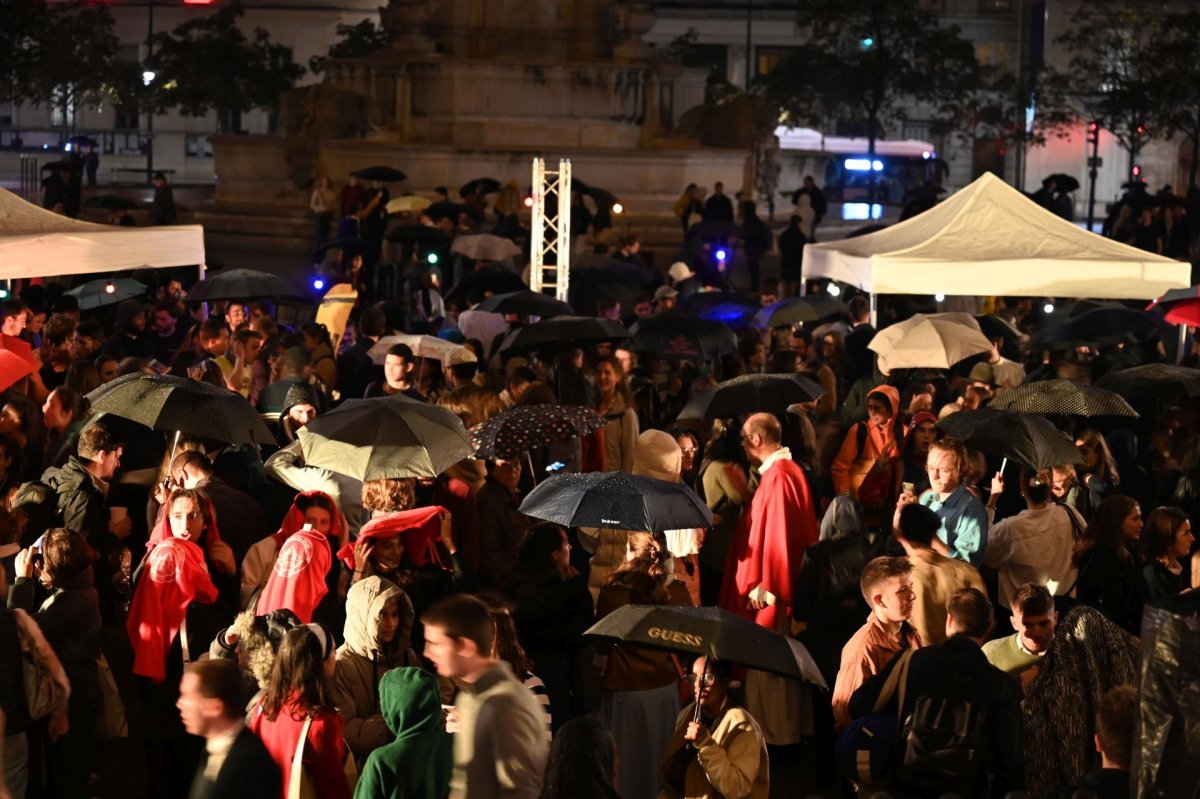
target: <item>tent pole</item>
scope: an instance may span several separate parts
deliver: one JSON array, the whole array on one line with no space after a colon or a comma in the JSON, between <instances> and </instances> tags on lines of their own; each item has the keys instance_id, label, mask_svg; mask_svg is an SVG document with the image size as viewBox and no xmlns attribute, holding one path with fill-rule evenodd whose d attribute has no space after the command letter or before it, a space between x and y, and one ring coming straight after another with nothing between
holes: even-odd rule
<instances>
[{"instance_id":1,"label":"tent pole","mask_svg":"<svg viewBox=\"0 0 1200 799\"><path fill-rule=\"evenodd\" d=\"M1178 333L1178 344L1176 358L1176 363L1180 364L1187 353L1186 350L1187 338L1189 327L1188 325L1180 325Z\"/></svg>"},{"instance_id":2,"label":"tent pole","mask_svg":"<svg viewBox=\"0 0 1200 799\"><path fill-rule=\"evenodd\" d=\"M869 295L870 311L870 324L877 329L877 301L875 292L871 292Z\"/></svg>"},{"instance_id":3,"label":"tent pole","mask_svg":"<svg viewBox=\"0 0 1200 799\"><path fill-rule=\"evenodd\" d=\"M198 281L201 282L205 280L207 269L206 264L202 263L197 266L198 272ZM207 301L202 303L202 313L205 320L209 317L209 307Z\"/></svg>"}]
</instances>

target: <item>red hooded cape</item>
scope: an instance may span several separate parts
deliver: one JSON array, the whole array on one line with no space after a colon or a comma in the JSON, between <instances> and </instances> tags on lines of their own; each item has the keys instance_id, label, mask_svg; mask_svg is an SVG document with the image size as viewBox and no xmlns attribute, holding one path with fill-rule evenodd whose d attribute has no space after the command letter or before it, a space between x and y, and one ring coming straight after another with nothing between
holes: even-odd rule
<instances>
[{"instance_id":1,"label":"red hooded cape","mask_svg":"<svg viewBox=\"0 0 1200 799\"><path fill-rule=\"evenodd\" d=\"M165 680L167 654L180 629L189 605L194 601L208 604L216 601L219 592L209 576L202 549L192 542L170 536L151 543L142 575L133 597L127 621L127 630L135 655L132 673L160 681Z\"/></svg>"},{"instance_id":2,"label":"red hooded cape","mask_svg":"<svg viewBox=\"0 0 1200 799\"><path fill-rule=\"evenodd\" d=\"M272 535L276 545L276 551L279 552L287 538L305 526L304 513L297 507L296 500L302 497L325 497L336 510L335 518L332 519L331 537L336 538L339 547L346 545L349 541L348 525L335 500L325 492L317 491L299 492L282 521L279 531Z\"/></svg>"},{"instance_id":3,"label":"red hooded cape","mask_svg":"<svg viewBox=\"0 0 1200 799\"><path fill-rule=\"evenodd\" d=\"M281 608L291 609L304 624L310 623L316 608L328 591L326 578L332 563L330 546L325 535L309 528L301 528L288 536L280 548L270 575L258 598L255 613L260 616Z\"/></svg>"},{"instance_id":4,"label":"red hooded cape","mask_svg":"<svg viewBox=\"0 0 1200 799\"><path fill-rule=\"evenodd\" d=\"M435 505L381 515L372 519L360 529L357 540L374 539L388 539L403 535L404 552L416 566L421 567L432 560L441 563L434 544L440 539L441 524L440 517L447 512L444 507ZM346 544L338 553L338 557L351 569L355 569L354 544Z\"/></svg>"},{"instance_id":5,"label":"red hooded cape","mask_svg":"<svg viewBox=\"0 0 1200 799\"><path fill-rule=\"evenodd\" d=\"M807 482L800 467L790 460L776 460L765 472L750 504L743 512L726 563L719 606L776 631L782 615L789 617L793 601L792 584L799 572L806 548L818 540L819 530ZM747 597L759 585L776 597L776 603L757 611L747 608Z\"/></svg>"}]
</instances>

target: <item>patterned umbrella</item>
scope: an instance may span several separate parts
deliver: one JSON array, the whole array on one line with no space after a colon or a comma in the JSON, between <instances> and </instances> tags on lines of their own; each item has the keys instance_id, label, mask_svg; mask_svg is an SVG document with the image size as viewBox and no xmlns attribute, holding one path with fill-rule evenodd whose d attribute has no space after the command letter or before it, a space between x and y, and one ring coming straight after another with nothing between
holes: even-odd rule
<instances>
[{"instance_id":1,"label":"patterned umbrella","mask_svg":"<svg viewBox=\"0 0 1200 799\"><path fill-rule=\"evenodd\" d=\"M937 425L945 434L953 436L982 451L1000 455L1035 468L1044 468L1064 464L1082 463L1082 456L1072 440L1041 416L987 408L978 410L956 412L938 421Z\"/></svg>"},{"instance_id":2,"label":"patterned umbrella","mask_svg":"<svg viewBox=\"0 0 1200 799\"><path fill-rule=\"evenodd\" d=\"M737 337L727 325L719 321L701 318L680 311L670 311L637 321L630 330L633 335L633 343L638 350L655 353L668 360L683 360L702 361L737 351Z\"/></svg>"},{"instance_id":3,"label":"patterned umbrella","mask_svg":"<svg viewBox=\"0 0 1200 799\"><path fill-rule=\"evenodd\" d=\"M1038 414L1057 414L1087 417L1102 416L1114 416L1137 417L1137 412L1117 393L1063 379L1054 379L1023 384L1015 387L1000 389L988 405L992 409Z\"/></svg>"},{"instance_id":4,"label":"patterned umbrella","mask_svg":"<svg viewBox=\"0 0 1200 799\"><path fill-rule=\"evenodd\" d=\"M470 429L469 438L478 458L509 458L557 442L586 436L602 428L606 423L594 410L578 406L547 404L537 404L511 408Z\"/></svg>"},{"instance_id":5,"label":"patterned umbrella","mask_svg":"<svg viewBox=\"0 0 1200 799\"><path fill-rule=\"evenodd\" d=\"M792 404L817 401L825 394L824 389L810 378L797 374L765 374L761 375L745 375L725 381L692 397L679 414L678 419L699 419L728 418L759 411L782 413Z\"/></svg>"}]
</instances>

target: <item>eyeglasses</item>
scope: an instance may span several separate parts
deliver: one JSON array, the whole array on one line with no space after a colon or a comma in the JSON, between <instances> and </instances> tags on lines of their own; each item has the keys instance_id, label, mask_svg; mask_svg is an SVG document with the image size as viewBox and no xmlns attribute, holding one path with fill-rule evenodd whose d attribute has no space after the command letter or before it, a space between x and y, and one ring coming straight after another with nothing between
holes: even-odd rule
<instances>
[{"instance_id":1,"label":"eyeglasses","mask_svg":"<svg viewBox=\"0 0 1200 799\"><path fill-rule=\"evenodd\" d=\"M958 470L953 467L931 467L927 466L926 470L928 474L938 476L948 476L956 472Z\"/></svg>"},{"instance_id":2,"label":"eyeglasses","mask_svg":"<svg viewBox=\"0 0 1200 799\"><path fill-rule=\"evenodd\" d=\"M681 453L685 455L695 455L699 451L695 448L681 448Z\"/></svg>"},{"instance_id":3,"label":"eyeglasses","mask_svg":"<svg viewBox=\"0 0 1200 799\"><path fill-rule=\"evenodd\" d=\"M706 673L701 675L694 675L693 680L694 683L698 683L706 687L710 687L715 683L716 677L713 673Z\"/></svg>"}]
</instances>

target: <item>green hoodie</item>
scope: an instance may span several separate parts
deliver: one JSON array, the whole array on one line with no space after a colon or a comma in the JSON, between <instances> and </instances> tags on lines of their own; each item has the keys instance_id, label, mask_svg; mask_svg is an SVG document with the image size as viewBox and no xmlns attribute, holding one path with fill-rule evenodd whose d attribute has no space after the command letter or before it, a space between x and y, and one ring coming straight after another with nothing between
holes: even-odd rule
<instances>
[{"instance_id":1,"label":"green hoodie","mask_svg":"<svg viewBox=\"0 0 1200 799\"><path fill-rule=\"evenodd\" d=\"M447 796L453 765L453 737L445 732L438 682L435 676L424 670L412 667L400 667L387 672L380 683L380 705L385 722L395 736L395 740L371 753L364 767L355 792L355 799L443 799Z\"/></svg>"}]
</instances>

